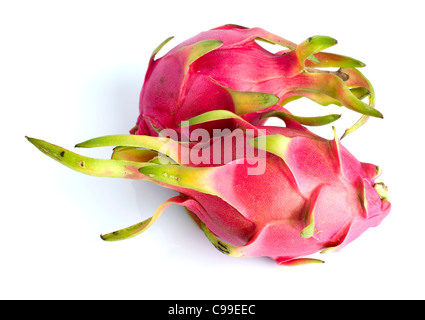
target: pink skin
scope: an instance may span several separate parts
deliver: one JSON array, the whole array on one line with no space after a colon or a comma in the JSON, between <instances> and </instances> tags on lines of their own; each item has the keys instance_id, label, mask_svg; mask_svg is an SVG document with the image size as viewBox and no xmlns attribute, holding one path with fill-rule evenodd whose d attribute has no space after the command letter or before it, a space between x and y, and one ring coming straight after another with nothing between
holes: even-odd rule
<instances>
[{"instance_id":1,"label":"pink skin","mask_svg":"<svg viewBox=\"0 0 425 320\"><path fill-rule=\"evenodd\" d=\"M179 44L158 60L155 55L161 47L153 52L141 91L139 105L140 113L135 127L129 132L133 134L157 136L158 130L169 128L179 131L178 125L183 121L208 111L217 110L226 110L236 113L254 125L263 125L265 121L261 118L269 109L287 111L282 106L289 102L293 96L303 96L322 104L336 103L368 116L382 117L379 111L374 109L374 92L370 82L355 68L365 66L359 61L348 57L319 51L336 44L336 40L328 37L320 36L312 37L298 45L259 28L248 28L232 25L228 25L203 32ZM210 131L214 128L236 128L231 120L221 120L214 123L203 124L202 128ZM263 40L289 48L276 53L271 53L258 44L257 40ZM256 98L246 97L242 99L233 95L234 91L238 94L251 93L257 94ZM342 68L337 72L319 71L319 68ZM365 94L369 94L371 99L368 105L362 102ZM360 88L365 88L362 94L355 90L351 93L350 88ZM368 120L364 117L361 124L356 124L356 129ZM257 99L261 100L250 106L250 102Z\"/></svg>"},{"instance_id":2,"label":"pink skin","mask_svg":"<svg viewBox=\"0 0 425 320\"><path fill-rule=\"evenodd\" d=\"M234 99L227 89L231 89L240 92L254 92L274 95L277 100L274 105L267 104L258 106L249 112L238 113L245 119L255 125L262 125L266 121L259 118L270 108L285 110L280 106L286 98L296 95L304 95L306 90L310 97L317 91L341 99L342 103L350 109L359 107L359 102L338 82L343 82L336 75L319 73L304 73L304 67L316 67L316 65L294 50L297 46L293 43L259 28L247 28L231 25L227 25L204 32L179 44L161 58L155 60L153 55L149 65L141 92L139 105L140 113L136 125L130 132L133 134L157 136L158 129L170 128L178 131L178 125L183 121L205 112L218 109L236 112ZM222 41L208 52L200 54L194 61L189 59L192 46L208 40ZM317 56L330 66L337 67L346 65L347 57L319 52ZM257 39L263 39L292 49L284 52L272 53L266 50L257 43ZM235 128L231 120L222 120L212 124L203 124L204 129L221 128ZM362 84L369 89L370 84ZM360 62L356 61L357 66L362 66ZM329 64L328 60L332 61L335 65ZM333 83L329 89L328 83Z\"/></svg>"},{"instance_id":3,"label":"pink skin","mask_svg":"<svg viewBox=\"0 0 425 320\"><path fill-rule=\"evenodd\" d=\"M138 129L131 132L137 134L158 135L152 125L160 129L168 128L175 129L180 122L211 110L224 109L235 112L232 99L227 90L221 86L243 91L257 91L277 94L280 89L271 90L267 85L255 85L255 82L260 82L271 77L281 77L287 70L289 66L299 66L298 61L295 65L292 61L295 57L273 55L257 44L254 39L263 36L278 39L294 47L294 43L285 40L258 28L249 29L235 26L226 26L204 32L179 44L163 57L157 60L152 61L146 74L145 81L140 97L140 115L137 122ZM200 41L210 39L219 40L223 42L219 49L206 54L191 64L187 75L184 69L185 59L184 52L179 51L180 49L194 44ZM231 120L214 124L214 128L232 128ZM259 120L260 114L253 119L258 125L265 122Z\"/></svg>"},{"instance_id":4,"label":"pink skin","mask_svg":"<svg viewBox=\"0 0 425 320\"><path fill-rule=\"evenodd\" d=\"M329 141L308 132L290 128L270 127L262 127L267 131L267 135L276 134L292 138L283 157L267 152L267 164L265 173L261 175L248 175L247 170L250 165L235 160L222 166L202 168L171 166L144 167L141 171L157 183L180 192L187 201L182 204L195 214L215 236L237 247L238 256L269 256L280 264L326 249L338 250L355 239L367 229L376 226L386 217L390 210L390 203L381 197L373 187L378 174L377 166L360 162L336 140ZM184 177L193 174L197 177L189 181L168 179L163 176ZM208 190L194 190L204 185L209 185ZM312 225L311 234L306 231L307 225Z\"/></svg>"},{"instance_id":5,"label":"pink skin","mask_svg":"<svg viewBox=\"0 0 425 320\"><path fill-rule=\"evenodd\" d=\"M313 134L301 125L300 117L285 118L286 127L262 127L265 121L262 116L271 110L288 111L281 106L295 97L303 96L322 104L335 103L366 115L353 127L361 126L368 116L382 117L374 108L373 88L356 68L364 65L358 61L347 57L318 52L334 44L333 39L322 36L312 37L297 45L257 27L250 29L232 25L227 25L201 33L170 50L164 57L155 60L156 49L151 58L140 97L140 115L131 133L150 137L125 136L141 139L157 136L160 129L173 129L182 137L181 122L211 110L225 110L238 114L240 118L224 118L189 126L192 133L197 127L211 131L215 129L259 128L266 132L249 137L283 137L283 144L272 143L262 159L266 162L266 171L260 175L250 175L249 154L239 154L230 134L225 136L222 149L231 145L232 161L222 159L218 164L211 160L217 152L213 150L219 140L214 141L205 157L210 163L182 163L183 153L178 153L174 160L180 164L166 165L156 164L152 156L145 153L146 159L138 158L137 148L155 149L157 145L107 144L133 148L116 151L124 158L118 160L118 156L105 162L79 157L68 151L31 138L41 151L75 170L92 175L148 180L178 191L182 196L172 198L157 210L155 217L117 233L107 234L105 238L117 240L141 233L153 223L167 206L174 203L186 207L214 245L226 253L241 256L269 256L280 264L298 264L305 261L299 257L332 248L339 249L357 237L368 228L379 224L390 211L390 203L375 190L376 166L360 162L341 145L337 139L329 141ZM277 54L272 54L256 43L259 38L289 48ZM338 72L318 71L319 67L341 67ZM359 100L365 94L370 94L369 106ZM102 141L107 143L117 138L112 137ZM64 153L69 161L56 155ZM75 158L85 165L76 165ZM230 244L220 242L219 238Z\"/></svg>"},{"instance_id":6,"label":"pink skin","mask_svg":"<svg viewBox=\"0 0 425 320\"><path fill-rule=\"evenodd\" d=\"M204 147L213 149L219 141L233 151L231 162L224 160L214 166L191 162L186 164L180 163L185 148L190 150L199 145L180 144L166 139L166 144L171 143L171 152L165 152L178 163L164 164L158 163L157 153L164 145L161 139L148 136L120 135L96 138L76 145L80 147L125 146L115 150L111 160L95 159L85 157L38 139L27 138L41 151L60 163L88 175L147 180L179 192L180 196L170 199L158 208L153 217L133 226L101 236L106 240L121 240L144 232L161 214L165 208L172 204L182 205L191 211L191 215L204 231L211 242L222 252L237 256L269 256L279 264L292 265L314 262L300 257L324 250L329 251L338 250L355 239L370 227L376 226L388 215L391 206L386 196L385 187L374 182L381 171L374 165L360 162L342 146L337 138L329 141L318 136L303 128L294 128L288 120L285 127L259 127L262 131L251 134L246 127L242 133L258 150L257 159L266 161L265 170L262 174L248 174L255 165L249 163L254 158L247 153L236 153L236 140L231 138L234 132L220 139L213 139L211 145ZM138 148L149 148L157 151L138 150ZM266 145L260 143L261 139L266 139Z\"/></svg>"}]
</instances>

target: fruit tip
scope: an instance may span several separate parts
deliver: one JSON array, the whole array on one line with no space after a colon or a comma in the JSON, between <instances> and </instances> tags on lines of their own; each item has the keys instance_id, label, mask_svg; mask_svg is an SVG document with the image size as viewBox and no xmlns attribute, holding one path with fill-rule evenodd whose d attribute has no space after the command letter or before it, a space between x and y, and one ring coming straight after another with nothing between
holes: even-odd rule
<instances>
[{"instance_id":1,"label":"fruit tip","mask_svg":"<svg viewBox=\"0 0 425 320\"><path fill-rule=\"evenodd\" d=\"M338 42L337 39L336 39L332 37L326 36L322 36L322 38L327 40L331 45L335 45L339 43Z\"/></svg>"},{"instance_id":2,"label":"fruit tip","mask_svg":"<svg viewBox=\"0 0 425 320\"><path fill-rule=\"evenodd\" d=\"M28 141L34 145L36 145L36 139L31 137L29 137L25 135L25 137Z\"/></svg>"},{"instance_id":3,"label":"fruit tip","mask_svg":"<svg viewBox=\"0 0 425 320\"><path fill-rule=\"evenodd\" d=\"M378 118L382 119L384 118L383 114L379 111L375 109L371 108L373 109L370 109L370 112L366 113L364 113L364 115L368 115Z\"/></svg>"},{"instance_id":4,"label":"fruit tip","mask_svg":"<svg viewBox=\"0 0 425 320\"><path fill-rule=\"evenodd\" d=\"M115 240L113 236L111 236L115 233L113 232L105 234L100 234L100 238L104 241L111 242Z\"/></svg>"}]
</instances>

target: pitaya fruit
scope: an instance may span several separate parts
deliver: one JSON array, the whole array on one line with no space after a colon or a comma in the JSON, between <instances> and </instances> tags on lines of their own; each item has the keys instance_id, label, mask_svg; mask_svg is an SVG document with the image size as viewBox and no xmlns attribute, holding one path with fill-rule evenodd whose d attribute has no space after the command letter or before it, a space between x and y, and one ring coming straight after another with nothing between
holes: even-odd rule
<instances>
[{"instance_id":1,"label":"pitaya fruit","mask_svg":"<svg viewBox=\"0 0 425 320\"><path fill-rule=\"evenodd\" d=\"M169 138L138 135L116 135L97 138L78 144L77 147L117 146L110 160L88 158L38 139L27 138L41 151L66 166L83 173L98 176L148 180L181 193L160 206L151 218L124 229L102 235L103 240L121 240L140 234L153 224L169 204L183 205L202 229L211 243L221 252L233 256L268 256L281 265L295 265L305 263L323 262L317 259L303 257L314 253L339 250L370 227L376 226L389 214L390 208L385 185L375 182L381 170L375 165L360 162L342 146L337 137L329 141L314 134L287 118L285 127L256 127L231 112L218 110L197 116L189 121L189 126L208 121L227 119L235 120L239 128L203 143L184 143ZM207 163L223 147L232 152L229 162L222 154L218 163ZM234 137L236 132L241 132L247 147L251 146L256 152L248 152L248 148L240 150ZM199 162L189 156L193 150L204 153L203 161ZM250 170L256 169L262 160L264 165L260 174L250 174Z\"/></svg>"},{"instance_id":2,"label":"pitaya fruit","mask_svg":"<svg viewBox=\"0 0 425 320\"><path fill-rule=\"evenodd\" d=\"M374 108L374 94L372 84L355 68L365 66L362 62L348 57L321 51L338 43L335 39L325 36L313 36L298 45L260 28L247 28L235 25L225 25L202 33L176 46L161 58L155 60L155 55L172 37L168 38L154 50L149 63L140 97L139 107L140 113L136 125L130 132L134 134L156 136L158 131L167 128L178 130L178 126L181 122L205 112L220 109L225 109L235 113L255 125L263 125L265 121L262 115L273 110L288 112L283 106L294 99L306 97L322 105L334 104L346 107L364 115L358 122L346 131L344 135L356 130L371 116L382 117L381 113ZM276 53L270 53L255 41L263 41L281 46L286 49ZM205 124L201 127L208 129L219 128L235 128L232 121L224 120L210 125ZM369 105L360 100L369 95ZM338 118L338 115L333 115L327 120L332 121ZM336 70L322 69L322 68L340 68Z\"/></svg>"}]
</instances>

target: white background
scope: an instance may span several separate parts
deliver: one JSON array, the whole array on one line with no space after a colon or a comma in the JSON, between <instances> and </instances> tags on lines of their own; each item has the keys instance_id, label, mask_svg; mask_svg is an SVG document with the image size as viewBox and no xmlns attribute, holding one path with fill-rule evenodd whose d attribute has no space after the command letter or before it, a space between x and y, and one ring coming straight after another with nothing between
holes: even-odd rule
<instances>
[{"instance_id":1,"label":"white background","mask_svg":"<svg viewBox=\"0 0 425 320\"><path fill-rule=\"evenodd\" d=\"M5 1L0 5L1 55L0 63L1 135L0 298L5 299L381 299L423 299L425 255L424 235L425 218L423 180L423 120L425 116L423 62L425 49L423 12L418 1L257 1L119 1ZM325 264L294 267L280 267L267 258L232 258L218 252L179 206L171 206L145 234L125 241L110 243L100 240L99 234L125 227L150 217L158 205L175 193L145 182L85 176L62 166L42 154L26 141L25 135L43 139L70 149L77 143L96 136L125 133L134 125L138 114L138 99L149 57L153 49L169 35L176 38L163 49L162 54L178 43L200 32L227 23L263 28L297 43L315 34L332 36L340 42L328 51L352 56L368 64L362 71L375 86L377 107L385 116L385 120L373 119L357 132L341 141L359 160L379 164L383 170L382 180L389 186L392 211L379 227L371 229L338 253L315 256L326 260ZM335 124L339 134L359 116L353 112L333 106L325 108L300 99L287 107L296 114L341 112L344 116ZM89 156L108 157L111 149L78 151ZM332 131L328 126L320 133L331 139Z\"/></svg>"}]
</instances>

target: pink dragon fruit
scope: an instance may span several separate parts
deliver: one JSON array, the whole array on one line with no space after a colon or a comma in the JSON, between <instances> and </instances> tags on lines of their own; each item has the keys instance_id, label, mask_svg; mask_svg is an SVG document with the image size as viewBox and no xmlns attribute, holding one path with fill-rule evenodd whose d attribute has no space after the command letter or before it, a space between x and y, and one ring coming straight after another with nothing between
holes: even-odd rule
<instances>
[{"instance_id":1,"label":"pink dragon fruit","mask_svg":"<svg viewBox=\"0 0 425 320\"><path fill-rule=\"evenodd\" d=\"M138 135L118 135L96 138L76 145L85 148L109 146L116 146L111 160L88 158L38 139L27 138L41 151L66 166L88 175L148 180L180 193L160 206L151 218L124 229L102 235L103 240L121 240L140 234L152 225L170 204L184 205L212 243L220 252L233 256L268 256L281 265L293 265L323 261L303 256L319 252L337 251L356 238L367 229L378 225L389 214L390 208L385 185L375 182L381 170L375 165L360 162L342 146L337 137L333 140L326 140L297 125L290 118L286 118L286 127L255 127L240 117L227 111L212 111L189 120L190 125L230 118L237 122L247 145L258 151L254 153L247 152L247 148L238 152L234 136L237 129L220 137L215 137L206 144L183 143L169 138ZM200 163L184 156L194 150L206 152L207 156L201 159L208 163L209 155L217 153L224 146L233 153L229 162L222 157L218 164ZM260 161L264 162L263 172L251 175L249 170L258 167Z\"/></svg>"},{"instance_id":2,"label":"pink dragon fruit","mask_svg":"<svg viewBox=\"0 0 425 320\"><path fill-rule=\"evenodd\" d=\"M225 25L202 33L178 45L161 58L155 60L155 55L172 37L168 38L155 49L151 57L141 93L139 106L140 112L136 125L130 132L134 134L156 136L159 130L167 128L178 130L178 126L181 122L205 112L220 109L225 109L235 113L255 125L262 125L265 121L262 117L265 113L274 110L288 112L283 106L294 99L304 96L322 105L337 104L363 114L360 120L346 131L344 135L358 129L370 116L382 117L381 113L374 108L374 93L371 84L356 68L365 66L362 62L348 57L321 51L337 43L335 39L324 36L313 36L298 45L259 28L247 28L235 25ZM281 46L286 49L276 53L270 53L255 41L263 41ZM233 122L224 120L210 125L204 124L202 128L234 128ZM369 105L360 100L369 95ZM333 115L327 120L332 121L337 119L340 115ZM335 72L320 68L341 68Z\"/></svg>"}]
</instances>

